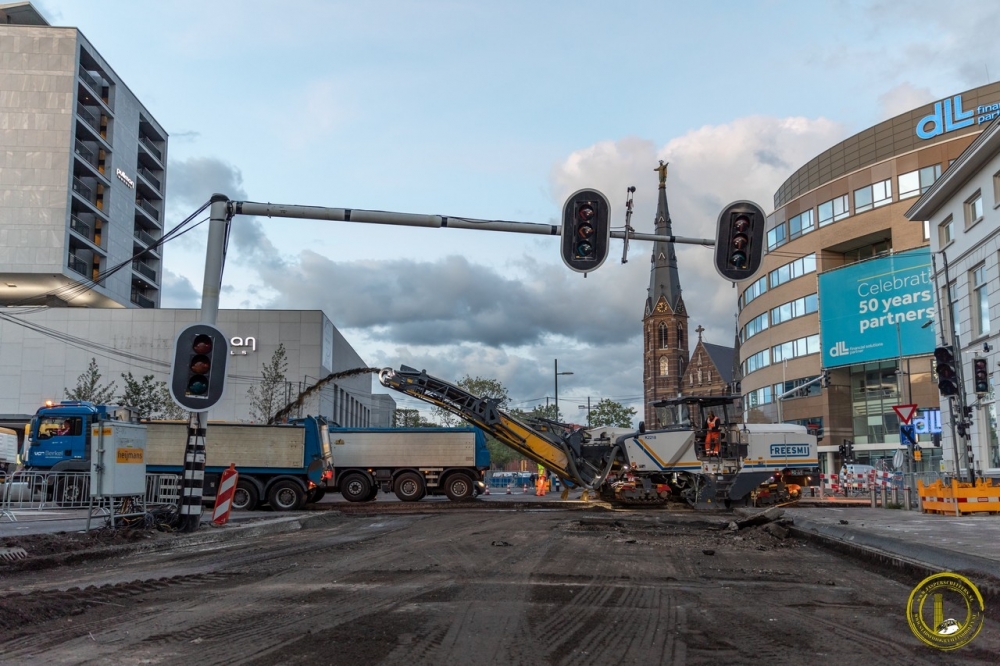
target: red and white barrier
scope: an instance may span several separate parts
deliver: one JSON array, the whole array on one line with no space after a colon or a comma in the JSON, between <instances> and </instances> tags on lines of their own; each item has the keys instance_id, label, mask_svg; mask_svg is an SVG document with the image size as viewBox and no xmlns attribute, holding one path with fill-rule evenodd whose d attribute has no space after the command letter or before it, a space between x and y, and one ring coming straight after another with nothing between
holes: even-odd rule
<instances>
[{"instance_id":1,"label":"red and white barrier","mask_svg":"<svg viewBox=\"0 0 1000 666\"><path fill-rule=\"evenodd\" d=\"M235 468L235 464L231 464L230 468L223 471L219 483L216 495L216 500L212 520L213 524L220 526L224 525L228 521L232 506L232 501L235 491L239 475Z\"/></svg>"}]
</instances>

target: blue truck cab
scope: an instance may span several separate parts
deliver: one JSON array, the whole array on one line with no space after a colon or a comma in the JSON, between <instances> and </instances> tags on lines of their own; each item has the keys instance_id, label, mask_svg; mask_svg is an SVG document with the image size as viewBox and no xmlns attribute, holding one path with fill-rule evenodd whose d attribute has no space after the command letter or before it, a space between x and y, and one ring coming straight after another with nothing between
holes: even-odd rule
<instances>
[{"instance_id":1,"label":"blue truck cab","mask_svg":"<svg viewBox=\"0 0 1000 666\"><path fill-rule=\"evenodd\" d=\"M37 411L31 420L28 440L26 466L30 469L57 471L89 471L90 443L90 426L95 422L109 420L115 417L111 410L115 408L83 401L63 401L57 404L48 403Z\"/></svg>"}]
</instances>

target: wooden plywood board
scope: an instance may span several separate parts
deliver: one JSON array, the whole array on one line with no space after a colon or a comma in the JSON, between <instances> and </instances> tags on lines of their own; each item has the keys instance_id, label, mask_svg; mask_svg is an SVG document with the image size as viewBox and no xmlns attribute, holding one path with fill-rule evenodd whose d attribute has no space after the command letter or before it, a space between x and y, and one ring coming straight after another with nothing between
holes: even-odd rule
<instances>
[{"instance_id":1,"label":"wooden plywood board","mask_svg":"<svg viewBox=\"0 0 1000 666\"><path fill-rule=\"evenodd\" d=\"M475 466L475 434L471 432L441 433L385 432L341 432L330 432L335 467L413 467L418 468L464 466Z\"/></svg>"},{"instance_id":2,"label":"wooden plywood board","mask_svg":"<svg viewBox=\"0 0 1000 666\"><path fill-rule=\"evenodd\" d=\"M209 424L206 437L206 466L227 466L233 462L238 467L258 467L303 468L305 428L301 427L283 426L218 425ZM182 465L187 436L187 425L183 423L154 423L147 424L147 465Z\"/></svg>"}]
</instances>

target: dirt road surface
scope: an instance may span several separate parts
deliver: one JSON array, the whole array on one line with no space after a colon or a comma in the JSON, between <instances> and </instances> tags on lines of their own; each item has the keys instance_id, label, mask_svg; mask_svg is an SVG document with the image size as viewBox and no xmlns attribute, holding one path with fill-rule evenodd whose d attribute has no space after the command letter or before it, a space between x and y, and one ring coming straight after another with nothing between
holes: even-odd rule
<instances>
[{"instance_id":1,"label":"dirt road surface","mask_svg":"<svg viewBox=\"0 0 1000 666\"><path fill-rule=\"evenodd\" d=\"M758 528L731 533L718 529L717 518L652 511L602 512L560 509L379 513L376 506L370 514L327 512L313 528L273 536L142 553L36 572L24 571L0 578L0 662L23 664L101 663L130 664L729 664L841 663L898 664L995 663L1000 650L1000 626L991 618L973 644L956 653L937 652L920 644L907 627L904 610L914 579L884 576L874 567L793 539L782 539Z\"/></svg>"}]
</instances>

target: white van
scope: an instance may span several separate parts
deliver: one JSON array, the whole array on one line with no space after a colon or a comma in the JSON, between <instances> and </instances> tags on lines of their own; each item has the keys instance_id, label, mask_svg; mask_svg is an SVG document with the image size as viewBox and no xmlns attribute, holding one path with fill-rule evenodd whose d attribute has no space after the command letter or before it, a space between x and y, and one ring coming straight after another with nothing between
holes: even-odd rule
<instances>
[{"instance_id":1,"label":"white van","mask_svg":"<svg viewBox=\"0 0 1000 666\"><path fill-rule=\"evenodd\" d=\"M841 481L844 481L848 475L852 476L854 479L865 478L876 471L874 467L870 465L854 464L849 464L842 466L840 474L841 476Z\"/></svg>"}]
</instances>

